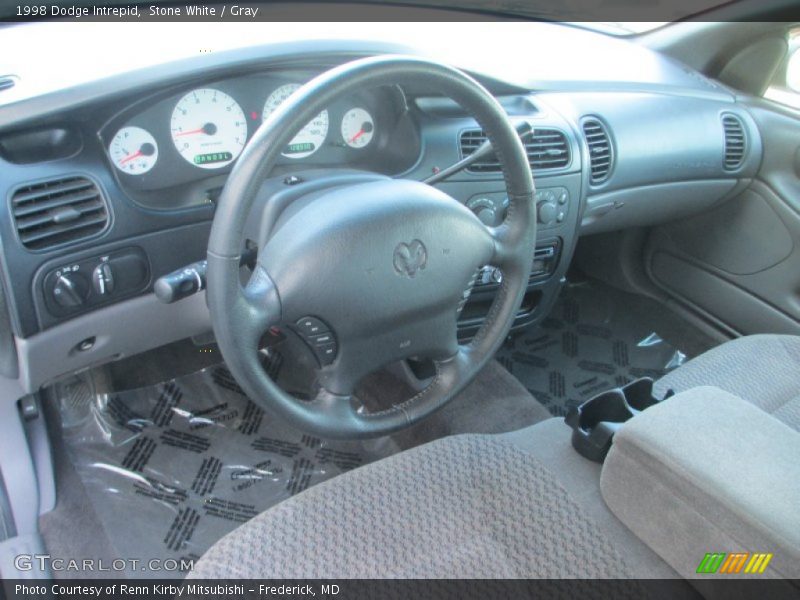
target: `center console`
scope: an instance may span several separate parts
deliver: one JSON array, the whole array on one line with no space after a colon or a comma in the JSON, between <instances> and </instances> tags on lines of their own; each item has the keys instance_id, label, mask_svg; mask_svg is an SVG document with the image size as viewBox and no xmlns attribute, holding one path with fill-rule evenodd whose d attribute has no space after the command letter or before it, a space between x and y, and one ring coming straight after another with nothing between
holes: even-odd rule
<instances>
[{"instance_id":1,"label":"center console","mask_svg":"<svg viewBox=\"0 0 800 600\"><path fill-rule=\"evenodd\" d=\"M580 173L537 178L535 199L537 206L537 236L527 290L513 327L519 329L538 322L546 316L556 299L571 260L577 238L578 217L580 212ZM507 194L497 182L475 183L466 184L455 182L441 184L442 189L462 201L488 226L497 226L504 220L508 205ZM480 270L468 299L461 310L458 325L459 340L465 341L475 335L485 319L502 281L503 274L494 267L486 266ZM476 187L485 188L476 193Z\"/></svg>"}]
</instances>

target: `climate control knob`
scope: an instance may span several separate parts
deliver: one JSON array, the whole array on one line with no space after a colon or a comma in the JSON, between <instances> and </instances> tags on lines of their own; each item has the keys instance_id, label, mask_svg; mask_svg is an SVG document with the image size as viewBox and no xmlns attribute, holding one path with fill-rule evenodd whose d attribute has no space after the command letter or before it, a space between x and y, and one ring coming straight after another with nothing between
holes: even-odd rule
<instances>
[{"instance_id":1,"label":"climate control knob","mask_svg":"<svg viewBox=\"0 0 800 600\"><path fill-rule=\"evenodd\" d=\"M65 273L58 276L54 284L52 291L52 295L55 302L60 306L64 308L73 308L83 305L88 297L89 285L87 281L83 276L76 273Z\"/></svg>"},{"instance_id":2,"label":"climate control knob","mask_svg":"<svg viewBox=\"0 0 800 600\"><path fill-rule=\"evenodd\" d=\"M491 198L479 196L471 199L467 203L467 207L480 219L482 223L488 226L495 226L499 224L498 219L497 208L494 201Z\"/></svg>"},{"instance_id":3,"label":"climate control knob","mask_svg":"<svg viewBox=\"0 0 800 600\"><path fill-rule=\"evenodd\" d=\"M544 225L549 225L553 223L557 220L558 212L558 207L555 203L549 202L541 202L538 206L538 222Z\"/></svg>"}]
</instances>

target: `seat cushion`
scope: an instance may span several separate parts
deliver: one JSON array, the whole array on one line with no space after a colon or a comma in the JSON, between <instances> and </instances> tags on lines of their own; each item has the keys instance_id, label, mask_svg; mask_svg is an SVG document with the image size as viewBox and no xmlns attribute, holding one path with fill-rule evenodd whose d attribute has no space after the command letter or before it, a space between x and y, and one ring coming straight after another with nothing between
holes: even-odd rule
<instances>
[{"instance_id":1,"label":"seat cushion","mask_svg":"<svg viewBox=\"0 0 800 600\"><path fill-rule=\"evenodd\" d=\"M662 396L669 389L679 392L700 386L714 386L750 402L800 432L800 336L774 335L754 335L740 338L721 345L695 358L656 382L655 393Z\"/></svg>"},{"instance_id":2,"label":"seat cushion","mask_svg":"<svg viewBox=\"0 0 800 600\"><path fill-rule=\"evenodd\" d=\"M371 464L318 485L266 511L220 540L196 563L192 578L365 578L388 577L421 578L623 578L631 575L625 560L540 461L497 435L463 435L445 438Z\"/></svg>"}]
</instances>

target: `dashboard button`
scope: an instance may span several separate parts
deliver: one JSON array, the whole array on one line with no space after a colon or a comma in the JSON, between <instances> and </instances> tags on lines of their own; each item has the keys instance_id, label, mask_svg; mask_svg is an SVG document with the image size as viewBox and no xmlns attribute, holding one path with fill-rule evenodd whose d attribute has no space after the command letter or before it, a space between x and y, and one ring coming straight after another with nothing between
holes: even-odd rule
<instances>
[{"instance_id":1,"label":"dashboard button","mask_svg":"<svg viewBox=\"0 0 800 600\"><path fill-rule=\"evenodd\" d=\"M309 340L312 345L316 347L322 347L335 342L333 335L330 333L325 333L318 335L309 337Z\"/></svg>"},{"instance_id":2,"label":"dashboard button","mask_svg":"<svg viewBox=\"0 0 800 600\"><path fill-rule=\"evenodd\" d=\"M309 337L329 332L329 329L323 321L314 317L306 317L299 319L296 323L297 332L304 337Z\"/></svg>"},{"instance_id":3,"label":"dashboard button","mask_svg":"<svg viewBox=\"0 0 800 600\"><path fill-rule=\"evenodd\" d=\"M114 290L114 281L113 272L108 262L103 262L94 269L92 277L94 290L97 294L102 295L111 294Z\"/></svg>"},{"instance_id":4,"label":"dashboard button","mask_svg":"<svg viewBox=\"0 0 800 600\"><path fill-rule=\"evenodd\" d=\"M337 351L337 346L335 342L333 342L316 348L316 354L322 366L330 365L334 361L336 357Z\"/></svg>"}]
</instances>

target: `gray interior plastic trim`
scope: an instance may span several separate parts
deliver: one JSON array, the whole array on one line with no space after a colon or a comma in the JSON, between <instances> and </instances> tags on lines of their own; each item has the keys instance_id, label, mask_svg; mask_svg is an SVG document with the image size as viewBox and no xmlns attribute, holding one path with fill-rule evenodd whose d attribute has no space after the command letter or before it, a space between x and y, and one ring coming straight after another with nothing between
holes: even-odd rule
<instances>
[{"instance_id":1,"label":"gray interior plastic trim","mask_svg":"<svg viewBox=\"0 0 800 600\"><path fill-rule=\"evenodd\" d=\"M600 117L612 141L614 161L611 175L603 184L590 186L587 193L589 197L613 191L676 182L750 178L755 175L761 162L762 150L761 134L754 120L745 108L730 101L714 100L644 93L620 92L585 92L568 93L548 93L537 96L538 102L550 104L567 118L579 122L585 116ZM733 171L726 171L723 167L725 148L725 134L721 116L728 113L733 114L740 118L744 126L747 145L745 158L741 166Z\"/></svg>"},{"instance_id":2,"label":"gray interior plastic trim","mask_svg":"<svg viewBox=\"0 0 800 600\"><path fill-rule=\"evenodd\" d=\"M109 306L71 320L26 339L16 338L17 351L20 358L20 384L25 392L31 393L61 376L143 352L171 342L207 332L212 328L204 293L200 293L173 304L165 304L156 299L155 295L149 294ZM86 351L77 351L77 345L88 338L94 338L94 345Z\"/></svg>"},{"instance_id":3,"label":"gray interior plastic trim","mask_svg":"<svg viewBox=\"0 0 800 600\"><path fill-rule=\"evenodd\" d=\"M16 381L0 377L0 469L8 496L8 501L13 517L17 536L36 532L38 527L39 507L39 488L33 459L30 453L26 434L18 408L17 401L23 394Z\"/></svg>"},{"instance_id":4,"label":"gray interior plastic trim","mask_svg":"<svg viewBox=\"0 0 800 600\"><path fill-rule=\"evenodd\" d=\"M614 191L588 197L581 225L581 234L606 232L630 227L654 225L665 222L687 215L700 212L709 208L724 198L736 187L737 179L722 179L724 180L692 181L667 183Z\"/></svg>"},{"instance_id":5,"label":"gray interior plastic trim","mask_svg":"<svg viewBox=\"0 0 800 600\"><path fill-rule=\"evenodd\" d=\"M39 515L52 511L55 506L56 500L56 490L53 463L50 444L45 419L45 415L39 395L31 397L37 408L38 412L36 417L23 422L28 442L28 446L35 468L39 492Z\"/></svg>"},{"instance_id":6,"label":"gray interior plastic trim","mask_svg":"<svg viewBox=\"0 0 800 600\"><path fill-rule=\"evenodd\" d=\"M692 306L697 306L711 312L722 321L745 334L766 333L775 333L800 334L800 323L749 292L731 283L703 268L675 255L658 250L652 256L648 265L653 281L667 292Z\"/></svg>"}]
</instances>

